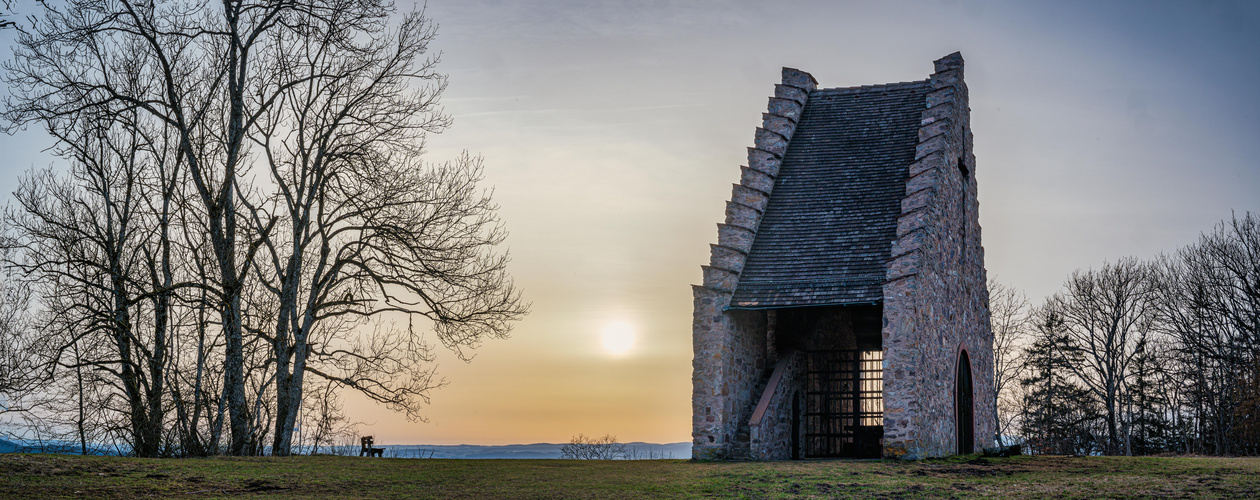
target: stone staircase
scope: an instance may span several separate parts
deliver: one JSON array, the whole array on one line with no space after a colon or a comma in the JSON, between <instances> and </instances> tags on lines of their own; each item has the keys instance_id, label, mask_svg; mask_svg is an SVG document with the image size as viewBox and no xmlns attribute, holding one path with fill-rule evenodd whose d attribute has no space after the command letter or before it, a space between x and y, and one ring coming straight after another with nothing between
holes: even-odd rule
<instances>
[{"instance_id":1,"label":"stone staircase","mask_svg":"<svg viewBox=\"0 0 1260 500\"><path fill-rule=\"evenodd\" d=\"M751 399L747 414L741 416L740 422L731 445L731 451L730 460L743 461L752 460L751 449L751 435L750 418L754 408L761 399L767 387L771 372L768 371L758 379L751 392L755 396Z\"/></svg>"}]
</instances>

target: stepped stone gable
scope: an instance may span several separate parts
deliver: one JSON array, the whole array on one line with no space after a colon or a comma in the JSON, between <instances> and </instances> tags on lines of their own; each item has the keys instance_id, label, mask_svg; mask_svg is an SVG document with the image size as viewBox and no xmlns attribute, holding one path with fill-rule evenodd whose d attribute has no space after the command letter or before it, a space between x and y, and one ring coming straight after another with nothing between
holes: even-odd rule
<instances>
[{"instance_id":1,"label":"stepped stone gable","mask_svg":"<svg viewBox=\"0 0 1260 500\"><path fill-rule=\"evenodd\" d=\"M786 67L770 101L731 197L700 286L694 286L693 456L700 459L778 459L828 457L895 457L911 459L977 451L994 443L992 348L983 249L981 245L968 101L961 54L954 53L935 62L935 71L924 81L842 88L821 88L809 73Z\"/></svg>"}]
</instances>

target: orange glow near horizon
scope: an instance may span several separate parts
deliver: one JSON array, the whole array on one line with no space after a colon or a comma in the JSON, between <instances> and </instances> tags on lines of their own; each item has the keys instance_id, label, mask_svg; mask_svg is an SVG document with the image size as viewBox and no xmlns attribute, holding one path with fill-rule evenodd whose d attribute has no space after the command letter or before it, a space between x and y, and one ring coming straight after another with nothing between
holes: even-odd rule
<instances>
[{"instance_id":1,"label":"orange glow near horizon","mask_svg":"<svg viewBox=\"0 0 1260 500\"><path fill-rule=\"evenodd\" d=\"M463 2L432 0L425 9L442 28L433 48L450 80L441 102L455 126L426 138L427 161L444 162L466 150L484 157L485 181L508 232L509 272L532 309L507 339L485 340L467 364L438 346L437 372L447 385L431 392L425 422L413 422L360 396L345 394L345 413L380 444L473 444L564 443L577 434L662 443L691 441L692 284L699 283L726 206L783 65L809 71L825 88L921 80L934 70L931 61L958 49L966 59L988 275L1040 298L1053 293L1072 270L1126 255L1149 256L1181 246L1232 213L1260 208L1260 171L1253 162L1260 94L1253 92L1257 30L1216 23L1210 8L1195 4L1149 7L1144 4L975 3L875 3L861 7L835 2L811 2L794 24L761 23L784 8L768 2L667 2L655 7L607 2ZM874 45L892 30L900 42ZM40 163L15 156L15 169ZM1218 26L1212 31L1187 31L1193 26Z\"/></svg>"}]
</instances>

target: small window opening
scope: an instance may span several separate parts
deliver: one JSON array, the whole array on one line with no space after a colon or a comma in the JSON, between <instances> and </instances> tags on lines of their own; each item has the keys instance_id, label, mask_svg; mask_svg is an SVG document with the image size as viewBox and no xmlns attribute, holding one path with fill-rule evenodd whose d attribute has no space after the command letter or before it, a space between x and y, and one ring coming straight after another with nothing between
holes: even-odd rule
<instances>
[{"instance_id":1,"label":"small window opening","mask_svg":"<svg viewBox=\"0 0 1260 500\"><path fill-rule=\"evenodd\" d=\"M958 168L962 177L963 181L968 181L970 172L963 159L964 158L959 158L958 163Z\"/></svg>"}]
</instances>

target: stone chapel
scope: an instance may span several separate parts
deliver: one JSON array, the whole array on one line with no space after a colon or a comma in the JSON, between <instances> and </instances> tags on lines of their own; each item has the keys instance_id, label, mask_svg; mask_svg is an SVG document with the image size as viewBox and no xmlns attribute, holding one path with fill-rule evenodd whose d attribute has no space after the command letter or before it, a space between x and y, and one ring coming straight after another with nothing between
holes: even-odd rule
<instances>
[{"instance_id":1,"label":"stone chapel","mask_svg":"<svg viewBox=\"0 0 1260 500\"><path fill-rule=\"evenodd\" d=\"M962 55L955 53L936 61L934 71L925 81L821 89L809 73L785 67L734 190L708 264L703 267L703 284L694 286L693 458L773 460L833 457L913 459L974 452L993 445L996 413L992 383L992 343L968 104Z\"/></svg>"}]
</instances>

